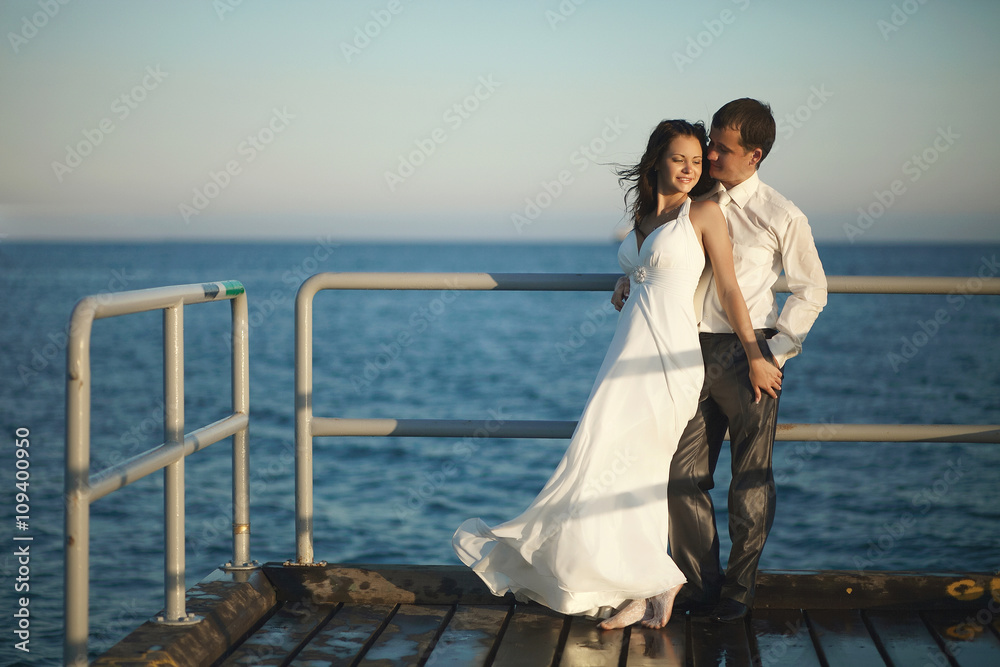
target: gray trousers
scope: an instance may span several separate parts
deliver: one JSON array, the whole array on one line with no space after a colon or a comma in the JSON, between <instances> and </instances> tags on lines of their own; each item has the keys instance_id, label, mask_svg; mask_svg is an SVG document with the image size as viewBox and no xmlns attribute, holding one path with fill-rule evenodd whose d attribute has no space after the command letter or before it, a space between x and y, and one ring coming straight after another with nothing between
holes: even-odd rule
<instances>
[{"instance_id":1,"label":"gray trousers","mask_svg":"<svg viewBox=\"0 0 1000 667\"><path fill-rule=\"evenodd\" d=\"M755 405L747 358L736 334L702 334L700 336L705 369L705 379L697 412L686 428L671 463L668 492L669 514L669 541L672 557L689 581L683 590L684 598L693 602L711 604L722 598L731 598L752 607L759 560L775 515L775 487L772 466L772 456L778 401L763 393L759 404ZM729 526L732 548L725 573L721 571L718 536L713 503L709 492L714 486L714 474L727 428L731 431L732 479L728 496ZM765 341L777 332L767 329L756 331L758 343L766 358L773 359Z\"/></svg>"}]
</instances>

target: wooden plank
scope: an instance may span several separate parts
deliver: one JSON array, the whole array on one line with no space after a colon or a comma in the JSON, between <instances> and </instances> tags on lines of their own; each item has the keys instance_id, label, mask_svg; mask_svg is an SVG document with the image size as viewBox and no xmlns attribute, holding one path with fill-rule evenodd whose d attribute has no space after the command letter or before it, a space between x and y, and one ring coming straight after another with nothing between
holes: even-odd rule
<instances>
[{"instance_id":1,"label":"wooden plank","mask_svg":"<svg viewBox=\"0 0 1000 667\"><path fill-rule=\"evenodd\" d=\"M884 651L884 655L896 665L947 665L948 661L932 633L916 611L894 611L870 610L862 614L867 619Z\"/></svg>"},{"instance_id":2,"label":"wooden plank","mask_svg":"<svg viewBox=\"0 0 1000 667\"><path fill-rule=\"evenodd\" d=\"M754 608L807 609L818 606L825 609L968 609L981 608L988 598L993 574L935 574L907 572L804 571L800 572L760 572L757 583Z\"/></svg>"},{"instance_id":3,"label":"wooden plank","mask_svg":"<svg viewBox=\"0 0 1000 667\"><path fill-rule=\"evenodd\" d=\"M695 667L726 665L752 665L747 626L746 622L730 623L714 623L706 620L696 619L691 622L689 628L691 638L689 663Z\"/></svg>"},{"instance_id":4,"label":"wooden plank","mask_svg":"<svg viewBox=\"0 0 1000 667\"><path fill-rule=\"evenodd\" d=\"M506 605L491 605L475 606L459 605L447 627L439 638L427 662L425 667L442 667L450 665L465 667L473 665L484 665L493 648L504 622L513 607Z\"/></svg>"},{"instance_id":5,"label":"wooden plank","mask_svg":"<svg viewBox=\"0 0 1000 667\"><path fill-rule=\"evenodd\" d=\"M315 604L336 604L342 602L355 602L373 604L503 604L505 599L493 595L476 573L464 566L418 565L331 565L303 567L269 563L264 566L265 572L279 592L279 600L308 600ZM508 596L506 600L512 604L514 597Z\"/></svg>"},{"instance_id":6,"label":"wooden plank","mask_svg":"<svg viewBox=\"0 0 1000 667\"><path fill-rule=\"evenodd\" d=\"M627 655L627 667L680 666L686 665L686 628L688 624L683 615L679 615L670 621L665 628L653 630L636 624L629 629L629 639Z\"/></svg>"},{"instance_id":7,"label":"wooden plank","mask_svg":"<svg viewBox=\"0 0 1000 667\"><path fill-rule=\"evenodd\" d=\"M617 667L620 661L625 630L600 630L597 626L598 620L578 616L570 618L570 627L564 643L562 655L559 664L563 667Z\"/></svg>"},{"instance_id":8,"label":"wooden plank","mask_svg":"<svg viewBox=\"0 0 1000 667\"><path fill-rule=\"evenodd\" d=\"M806 614L812 626L815 638L828 664L833 665L844 665L850 667L866 667L870 665L884 666L885 662L882 658L871 635L864 623L859 610L822 609L820 610L807 610Z\"/></svg>"},{"instance_id":9,"label":"wooden plank","mask_svg":"<svg viewBox=\"0 0 1000 667\"><path fill-rule=\"evenodd\" d=\"M301 651L290 664L296 667L311 667L346 666L351 664L395 610L396 605L370 605L344 604Z\"/></svg>"},{"instance_id":10,"label":"wooden plank","mask_svg":"<svg viewBox=\"0 0 1000 667\"><path fill-rule=\"evenodd\" d=\"M364 654L358 665L385 667L396 667L419 664L447 618L452 613L452 607L447 605L401 605L372 645Z\"/></svg>"},{"instance_id":11,"label":"wooden plank","mask_svg":"<svg viewBox=\"0 0 1000 667\"><path fill-rule=\"evenodd\" d=\"M278 605L275 589L261 570L229 572L217 570L187 592L187 611L204 619L193 626L165 626L151 621L147 621L91 664L104 667L150 663L169 665L196 665L213 664L246 635Z\"/></svg>"},{"instance_id":12,"label":"wooden plank","mask_svg":"<svg viewBox=\"0 0 1000 667\"><path fill-rule=\"evenodd\" d=\"M996 614L992 613L990 607L996 608L997 603L993 602L977 611L966 613L955 611L938 611L926 612L922 615L943 643L948 652L953 656L959 666L1000 665L1000 640L990 627L996 620Z\"/></svg>"},{"instance_id":13,"label":"wooden plank","mask_svg":"<svg viewBox=\"0 0 1000 667\"><path fill-rule=\"evenodd\" d=\"M510 619L493 663L493 667L548 667L554 659L565 620L564 616L539 605L523 605L518 602Z\"/></svg>"},{"instance_id":14,"label":"wooden plank","mask_svg":"<svg viewBox=\"0 0 1000 667\"><path fill-rule=\"evenodd\" d=\"M759 573L754 608L806 609L816 606L816 600L822 600L821 607L829 609L908 608L929 609L981 609L987 601L993 574L933 574L908 572L797 571ZM330 565L310 567L287 567L280 563L267 563L263 569L279 592L279 600L310 600L315 604L334 604L342 602L362 602L382 604L503 604L471 569L463 566L439 565ZM973 601L971 591L979 591L982 598Z\"/></svg>"},{"instance_id":15,"label":"wooden plank","mask_svg":"<svg viewBox=\"0 0 1000 667\"><path fill-rule=\"evenodd\" d=\"M299 603L285 603L280 609L238 647L220 664L224 667L232 667L240 665L251 665L263 667L283 665L294 651L305 642L318 626L329 618L335 608L331 606L318 607Z\"/></svg>"},{"instance_id":16,"label":"wooden plank","mask_svg":"<svg viewBox=\"0 0 1000 667\"><path fill-rule=\"evenodd\" d=\"M751 614L750 627L754 643L755 663L769 667L793 666L810 667L820 667L820 662L805 618L800 610L764 609L754 609Z\"/></svg>"}]
</instances>

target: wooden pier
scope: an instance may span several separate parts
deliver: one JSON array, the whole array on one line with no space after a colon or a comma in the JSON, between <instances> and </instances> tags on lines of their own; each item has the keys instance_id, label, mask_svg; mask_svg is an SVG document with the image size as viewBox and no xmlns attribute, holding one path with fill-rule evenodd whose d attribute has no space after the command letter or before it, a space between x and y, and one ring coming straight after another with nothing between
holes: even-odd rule
<instances>
[{"instance_id":1,"label":"wooden pier","mask_svg":"<svg viewBox=\"0 0 1000 667\"><path fill-rule=\"evenodd\" d=\"M92 664L101 666L170 665L399 665L586 666L719 665L864 667L869 666L1000 666L1000 575L879 572L762 572L754 610L744 622L726 625L678 615L662 631L637 627L600 632L594 620L560 615L541 606L493 596L470 569L450 566L334 565L298 566L270 563L257 570L228 573L217 571L187 592L188 611L205 619L190 627L169 627L149 622L140 627Z\"/></svg>"}]
</instances>

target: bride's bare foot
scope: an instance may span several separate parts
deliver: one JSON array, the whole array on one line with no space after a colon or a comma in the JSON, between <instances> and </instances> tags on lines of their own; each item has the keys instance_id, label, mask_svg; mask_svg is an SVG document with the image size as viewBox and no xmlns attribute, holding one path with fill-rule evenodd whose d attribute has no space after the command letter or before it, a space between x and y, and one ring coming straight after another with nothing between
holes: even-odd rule
<instances>
[{"instance_id":1,"label":"bride's bare foot","mask_svg":"<svg viewBox=\"0 0 1000 667\"><path fill-rule=\"evenodd\" d=\"M631 625L643 619L647 616L647 599L634 600L615 615L601 622L598 627L604 630L623 628Z\"/></svg>"},{"instance_id":2,"label":"bride's bare foot","mask_svg":"<svg viewBox=\"0 0 1000 667\"><path fill-rule=\"evenodd\" d=\"M682 586L679 585L674 588L658 595L648 599L652 608L652 615L642 620L642 625L646 627L655 629L662 628L667 624L671 616L674 600Z\"/></svg>"}]
</instances>

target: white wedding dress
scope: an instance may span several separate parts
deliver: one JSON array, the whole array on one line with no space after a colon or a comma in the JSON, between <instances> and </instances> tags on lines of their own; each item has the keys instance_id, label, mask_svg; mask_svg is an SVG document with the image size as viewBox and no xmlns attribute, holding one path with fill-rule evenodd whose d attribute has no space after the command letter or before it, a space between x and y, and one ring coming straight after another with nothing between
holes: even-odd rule
<instances>
[{"instance_id":1,"label":"white wedding dress","mask_svg":"<svg viewBox=\"0 0 1000 667\"><path fill-rule=\"evenodd\" d=\"M511 590L518 599L528 598L563 613L603 618L624 601L654 596L685 582L685 578L668 554L667 480L670 462L682 431L696 410L704 373L694 308L694 293L705 264L703 251L689 219L690 200L686 201L677 218L655 229L637 250L635 231L628 233L617 253L621 268L631 276L630 295L621 312L617 328L582 415L564 457L537 497L520 516L491 528L478 518L464 521L454 535L453 545L462 562L471 567L497 596Z\"/></svg>"}]
</instances>

